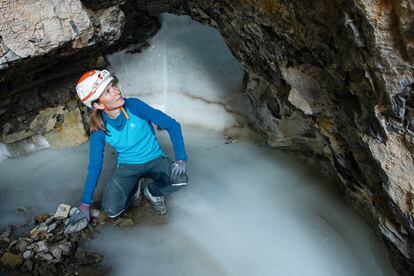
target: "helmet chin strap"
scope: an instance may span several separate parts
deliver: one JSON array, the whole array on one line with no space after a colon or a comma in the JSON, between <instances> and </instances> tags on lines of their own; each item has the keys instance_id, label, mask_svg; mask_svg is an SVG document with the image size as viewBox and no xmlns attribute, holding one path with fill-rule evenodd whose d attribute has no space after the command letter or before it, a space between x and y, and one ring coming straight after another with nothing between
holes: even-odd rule
<instances>
[{"instance_id":1,"label":"helmet chin strap","mask_svg":"<svg viewBox=\"0 0 414 276\"><path fill-rule=\"evenodd\" d=\"M122 105L120 108L121 110L124 114L127 120L129 119L129 117L124 108L123 107Z\"/></svg>"},{"instance_id":2,"label":"helmet chin strap","mask_svg":"<svg viewBox=\"0 0 414 276\"><path fill-rule=\"evenodd\" d=\"M129 117L123 106L122 106L120 107L119 107L120 108L122 112L125 116L128 121ZM117 109L118 109L118 106L117 108L110 108L104 104L102 103L104 106L105 107L104 110L111 111Z\"/></svg>"}]
</instances>

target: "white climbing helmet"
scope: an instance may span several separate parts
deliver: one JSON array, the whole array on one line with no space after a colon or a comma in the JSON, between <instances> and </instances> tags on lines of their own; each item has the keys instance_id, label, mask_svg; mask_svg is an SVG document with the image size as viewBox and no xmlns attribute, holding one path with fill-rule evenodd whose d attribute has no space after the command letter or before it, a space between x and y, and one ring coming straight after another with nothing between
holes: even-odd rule
<instances>
[{"instance_id":1,"label":"white climbing helmet","mask_svg":"<svg viewBox=\"0 0 414 276\"><path fill-rule=\"evenodd\" d=\"M114 79L109 71L105 70L92 70L83 74L79 80L76 86L77 95L78 95L82 103L83 103L90 108L92 108L92 102L100 97L102 93L110 82Z\"/></svg>"}]
</instances>

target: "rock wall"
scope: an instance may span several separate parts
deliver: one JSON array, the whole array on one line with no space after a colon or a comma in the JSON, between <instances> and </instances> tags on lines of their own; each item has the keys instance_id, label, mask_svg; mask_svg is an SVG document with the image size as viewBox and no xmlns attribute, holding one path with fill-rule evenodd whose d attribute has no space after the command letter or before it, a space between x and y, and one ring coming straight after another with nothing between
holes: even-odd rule
<instances>
[{"instance_id":1,"label":"rock wall","mask_svg":"<svg viewBox=\"0 0 414 276\"><path fill-rule=\"evenodd\" d=\"M386 243L395 266L402 275L414 275L414 165L413 161L414 115L414 78L413 74L414 46L414 2L410 0L308 0L224 0L126 1L64 0L44 1L38 0L22 1L0 0L1 25L0 36L0 127L2 131L1 143L11 143L36 134L50 133L57 145L66 144L71 138L56 139L74 131L63 131L69 121L79 122L79 114L84 114L74 100L74 82L84 70L105 65L104 55L132 43L136 43L137 51L146 46L145 41L158 30L158 22L154 17L161 12L191 15L194 19L218 29L232 52L240 61L247 72L245 82L250 101L250 122L267 139L270 146L295 151L313 160L320 168L336 178L349 198L369 214Z\"/></svg>"},{"instance_id":2,"label":"rock wall","mask_svg":"<svg viewBox=\"0 0 414 276\"><path fill-rule=\"evenodd\" d=\"M0 0L0 126L1 132L0 143L8 144L13 148L13 144L36 135L43 135L52 147L58 148L80 144L87 140L87 134L83 126L87 119L88 111L80 105L76 98L75 85L80 75L87 70L106 66L105 55L133 43L137 45L136 50L145 45L146 40L154 35L160 27L156 17L152 17L137 9L133 3L122 1L93 1L57 0L50 1L42 0L16 1ZM77 120L83 117L83 121Z\"/></svg>"},{"instance_id":3,"label":"rock wall","mask_svg":"<svg viewBox=\"0 0 414 276\"><path fill-rule=\"evenodd\" d=\"M193 18L217 28L222 34L233 53L242 63L248 73L246 84L251 106L250 119L254 127L268 138L269 146L294 150L313 158L322 169L326 168L334 177L338 178L349 198L371 214L388 247L397 270L403 275L412 275L414 271L414 212L413 113L413 78L414 1L344 1L340 0L308 1L248 0L220 1L205 0L190 2Z\"/></svg>"}]
</instances>

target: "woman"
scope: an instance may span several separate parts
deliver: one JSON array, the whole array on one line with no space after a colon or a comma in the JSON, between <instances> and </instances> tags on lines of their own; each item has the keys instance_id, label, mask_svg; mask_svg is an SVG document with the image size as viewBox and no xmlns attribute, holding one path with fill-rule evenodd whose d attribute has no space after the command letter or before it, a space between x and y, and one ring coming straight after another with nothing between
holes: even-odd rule
<instances>
[{"instance_id":1,"label":"woman","mask_svg":"<svg viewBox=\"0 0 414 276\"><path fill-rule=\"evenodd\" d=\"M117 163L116 168L110 180L106 183L102 203L102 207L107 216L113 218L124 212L128 206L137 207L141 201L141 181L144 176L154 179L144 190L143 194L152 204L154 211L161 216L167 212L165 195L174 192L180 187L187 185L186 164L187 156L185 150L180 124L170 117L135 98L123 98L120 90L115 83L113 78L107 70L93 70L82 75L77 84L76 91L82 103L93 110L90 121L90 150L88 172L84 190L80 206L72 216L69 223L73 224L83 219L90 220L90 207L92 203L94 191L102 168L105 143L109 144L117 151ZM171 161L163 152L158 142L151 122L163 129L167 130L173 145L176 161Z\"/></svg>"}]
</instances>

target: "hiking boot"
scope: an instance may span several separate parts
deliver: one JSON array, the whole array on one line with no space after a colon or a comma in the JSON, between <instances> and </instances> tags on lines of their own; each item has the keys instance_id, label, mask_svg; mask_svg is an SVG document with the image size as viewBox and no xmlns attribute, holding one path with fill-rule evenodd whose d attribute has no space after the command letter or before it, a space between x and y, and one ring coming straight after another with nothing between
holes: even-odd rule
<instances>
[{"instance_id":1,"label":"hiking boot","mask_svg":"<svg viewBox=\"0 0 414 276\"><path fill-rule=\"evenodd\" d=\"M151 203L152 207L154 211L157 215L163 215L167 213L167 208L166 201L164 196L155 196L151 194L148 188L148 186L146 186L143 192L145 196Z\"/></svg>"},{"instance_id":2,"label":"hiking boot","mask_svg":"<svg viewBox=\"0 0 414 276\"><path fill-rule=\"evenodd\" d=\"M130 207L135 208L139 206L141 204L142 200L142 195L141 191L142 187L142 184L144 180L143 176L138 182L138 184L137 191L131 196L129 204Z\"/></svg>"}]
</instances>

